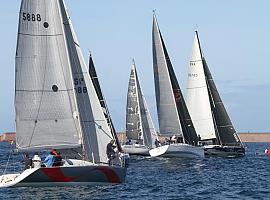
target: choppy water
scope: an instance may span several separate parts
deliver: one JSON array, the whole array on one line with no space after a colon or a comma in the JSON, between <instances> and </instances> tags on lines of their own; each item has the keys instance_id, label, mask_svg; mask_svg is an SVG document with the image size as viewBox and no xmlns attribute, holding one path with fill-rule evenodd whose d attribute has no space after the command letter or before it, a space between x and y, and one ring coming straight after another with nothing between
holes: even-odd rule
<instances>
[{"instance_id":1,"label":"choppy water","mask_svg":"<svg viewBox=\"0 0 270 200\"><path fill-rule=\"evenodd\" d=\"M112 186L53 187L43 188L8 188L0 189L0 199L81 199L146 199L183 199L187 200L202 199L270 199L270 190L269 186L270 180L270 156L263 156L264 149L270 147L270 143L247 143L246 156L241 158L224 158L212 157L201 160L187 160L163 158L133 157L132 156L126 179L126 183ZM2 170L8 156L8 145L0 144L1 149L0 154ZM15 161L21 159L17 157Z\"/></svg>"}]
</instances>

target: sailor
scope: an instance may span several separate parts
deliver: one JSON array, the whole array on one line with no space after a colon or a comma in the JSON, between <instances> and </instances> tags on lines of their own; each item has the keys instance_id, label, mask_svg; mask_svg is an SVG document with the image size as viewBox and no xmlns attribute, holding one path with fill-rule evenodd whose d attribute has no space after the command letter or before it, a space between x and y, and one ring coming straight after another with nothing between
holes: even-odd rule
<instances>
[{"instance_id":1,"label":"sailor","mask_svg":"<svg viewBox=\"0 0 270 200\"><path fill-rule=\"evenodd\" d=\"M159 147L160 145L160 141L157 139L156 138L155 142L154 142L156 147Z\"/></svg>"},{"instance_id":2,"label":"sailor","mask_svg":"<svg viewBox=\"0 0 270 200\"><path fill-rule=\"evenodd\" d=\"M41 159L39 155L37 154L39 153L35 153L35 154L32 159L33 167L36 168L40 168L41 166Z\"/></svg>"},{"instance_id":3,"label":"sailor","mask_svg":"<svg viewBox=\"0 0 270 200\"><path fill-rule=\"evenodd\" d=\"M31 169L32 165L32 160L33 159L29 158L29 154L25 154L23 160L24 166L25 164L24 170L29 169Z\"/></svg>"},{"instance_id":4,"label":"sailor","mask_svg":"<svg viewBox=\"0 0 270 200\"><path fill-rule=\"evenodd\" d=\"M45 159L43 163L46 167L52 167L54 163L55 159L55 155L57 154L55 150L52 150L50 153Z\"/></svg>"},{"instance_id":5,"label":"sailor","mask_svg":"<svg viewBox=\"0 0 270 200\"><path fill-rule=\"evenodd\" d=\"M177 139L175 135L173 135L171 139L172 143L176 143L177 141Z\"/></svg>"},{"instance_id":6,"label":"sailor","mask_svg":"<svg viewBox=\"0 0 270 200\"><path fill-rule=\"evenodd\" d=\"M62 158L59 151L55 151L54 160L53 166L62 166L63 162L62 163Z\"/></svg>"},{"instance_id":7,"label":"sailor","mask_svg":"<svg viewBox=\"0 0 270 200\"><path fill-rule=\"evenodd\" d=\"M111 140L107 145L106 152L108 158L109 164L110 165L111 165L111 161L115 158L116 158L116 153L114 149L116 147L112 144L114 144L115 140Z\"/></svg>"}]
</instances>

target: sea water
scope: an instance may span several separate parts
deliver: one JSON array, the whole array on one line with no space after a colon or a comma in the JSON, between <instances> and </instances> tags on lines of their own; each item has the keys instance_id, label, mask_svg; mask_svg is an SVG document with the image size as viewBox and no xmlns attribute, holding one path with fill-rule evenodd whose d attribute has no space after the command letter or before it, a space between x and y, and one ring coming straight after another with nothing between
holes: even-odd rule
<instances>
[{"instance_id":1,"label":"sea water","mask_svg":"<svg viewBox=\"0 0 270 200\"><path fill-rule=\"evenodd\" d=\"M131 158L129 167L127 173L126 182L122 184L107 186L84 186L68 187L14 188L6 188L0 189L0 199L75 199L138 199L142 200L153 199L186 199L184 200L204 199L270 199L270 191L269 187L270 179L270 156L264 156L264 150L270 147L270 143L246 143L246 156L238 158L229 158L211 157L200 160L189 160L166 158L155 158L135 156ZM2 173L9 155L10 148L8 144L0 144L1 167ZM18 165L22 158L19 156L15 157L10 157L10 161L17 162Z\"/></svg>"}]
</instances>

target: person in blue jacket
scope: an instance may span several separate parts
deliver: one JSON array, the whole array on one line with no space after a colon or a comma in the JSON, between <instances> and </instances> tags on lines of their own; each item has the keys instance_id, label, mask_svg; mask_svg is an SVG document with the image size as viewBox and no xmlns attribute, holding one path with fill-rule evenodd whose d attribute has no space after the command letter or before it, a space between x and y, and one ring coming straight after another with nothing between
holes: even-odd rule
<instances>
[{"instance_id":1,"label":"person in blue jacket","mask_svg":"<svg viewBox=\"0 0 270 200\"><path fill-rule=\"evenodd\" d=\"M50 153L45 159L43 163L46 167L52 167L53 165L54 164L56 151L54 150L53 149Z\"/></svg>"}]
</instances>

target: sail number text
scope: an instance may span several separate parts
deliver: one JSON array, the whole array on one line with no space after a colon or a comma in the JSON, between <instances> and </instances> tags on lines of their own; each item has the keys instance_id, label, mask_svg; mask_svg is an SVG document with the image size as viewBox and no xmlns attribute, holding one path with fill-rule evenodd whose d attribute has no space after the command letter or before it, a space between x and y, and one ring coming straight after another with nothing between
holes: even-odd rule
<instances>
[{"instance_id":1,"label":"sail number text","mask_svg":"<svg viewBox=\"0 0 270 200\"><path fill-rule=\"evenodd\" d=\"M41 15L40 14L36 14L28 13L23 12L23 20L26 21L41 21Z\"/></svg>"},{"instance_id":2,"label":"sail number text","mask_svg":"<svg viewBox=\"0 0 270 200\"><path fill-rule=\"evenodd\" d=\"M194 73L189 73L188 76L191 77L198 77L198 74Z\"/></svg>"},{"instance_id":3,"label":"sail number text","mask_svg":"<svg viewBox=\"0 0 270 200\"><path fill-rule=\"evenodd\" d=\"M80 93L78 94L83 93L87 93L87 88L85 86L84 82L84 78L74 78L74 82L75 88L76 93Z\"/></svg>"}]
</instances>

